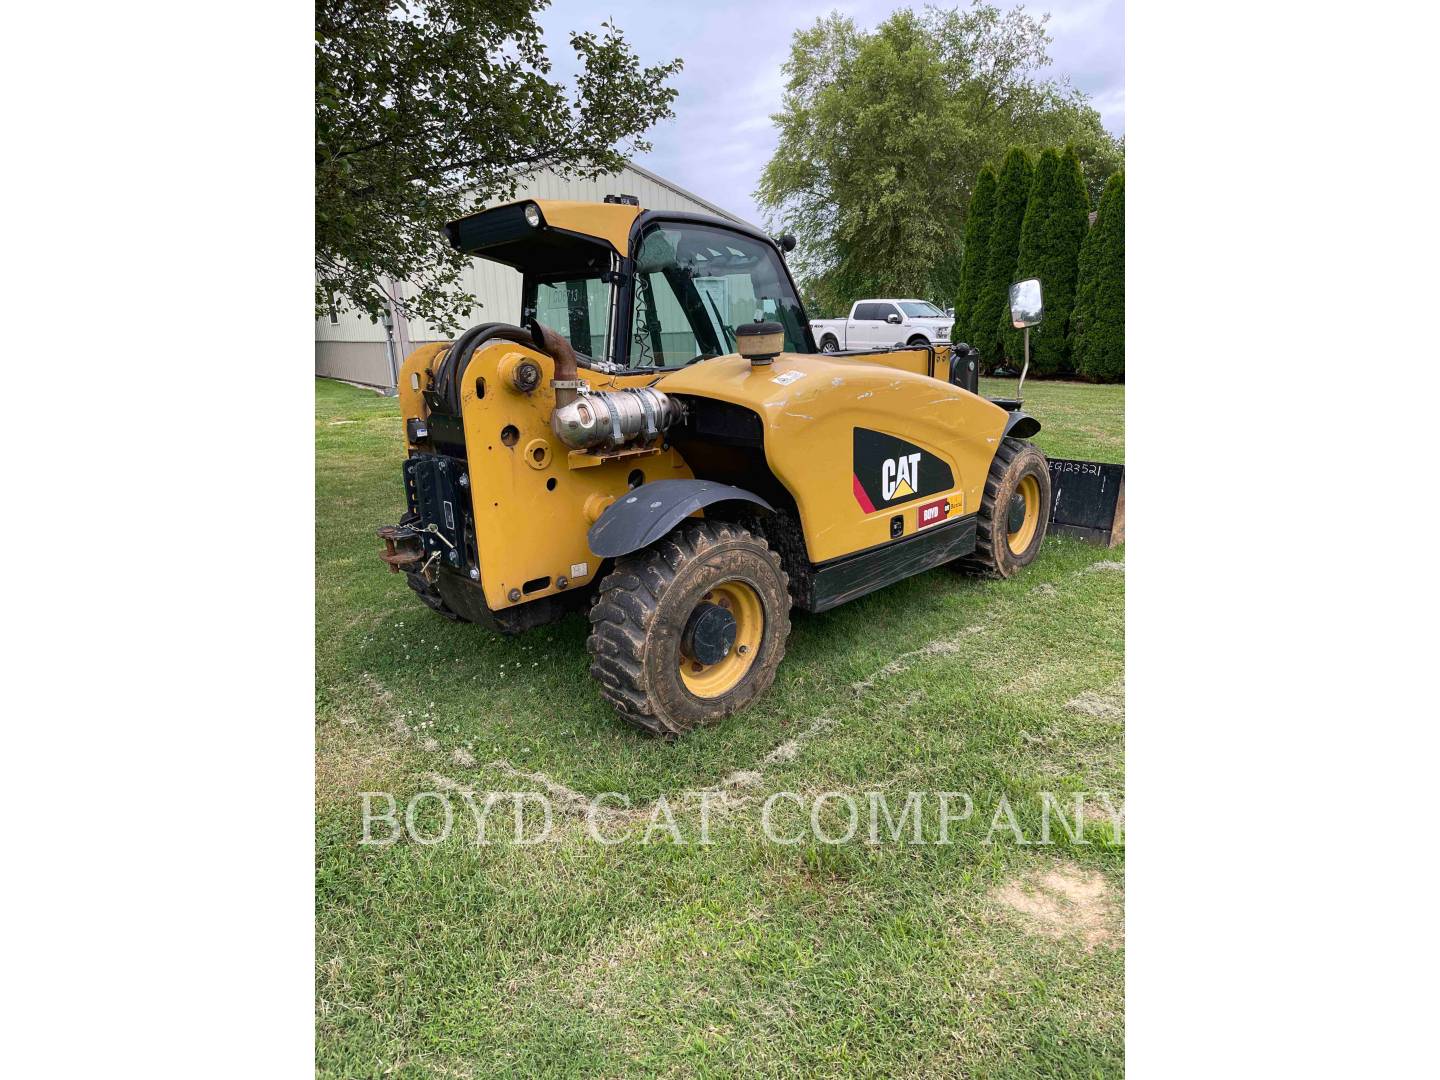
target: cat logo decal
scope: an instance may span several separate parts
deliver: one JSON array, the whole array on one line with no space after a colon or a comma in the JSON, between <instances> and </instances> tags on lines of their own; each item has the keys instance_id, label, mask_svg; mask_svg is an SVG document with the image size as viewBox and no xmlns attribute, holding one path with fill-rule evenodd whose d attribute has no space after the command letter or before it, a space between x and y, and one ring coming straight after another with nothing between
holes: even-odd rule
<instances>
[{"instance_id":1,"label":"cat logo decal","mask_svg":"<svg viewBox=\"0 0 1440 1080\"><path fill-rule=\"evenodd\" d=\"M951 490L954 485L951 469L945 461L921 447L893 435L858 427L854 431L852 489L857 502L867 514L917 498Z\"/></svg>"},{"instance_id":2,"label":"cat logo decal","mask_svg":"<svg viewBox=\"0 0 1440 1080\"><path fill-rule=\"evenodd\" d=\"M915 485L918 481L918 469L922 454L918 452L912 454L884 460L881 471L882 496L888 500L895 500L915 494Z\"/></svg>"}]
</instances>

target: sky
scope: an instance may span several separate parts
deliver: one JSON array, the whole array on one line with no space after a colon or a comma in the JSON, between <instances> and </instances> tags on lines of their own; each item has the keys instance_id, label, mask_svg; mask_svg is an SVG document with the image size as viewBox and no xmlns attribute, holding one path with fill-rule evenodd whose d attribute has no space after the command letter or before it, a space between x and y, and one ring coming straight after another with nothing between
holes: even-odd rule
<instances>
[{"instance_id":1,"label":"sky","mask_svg":"<svg viewBox=\"0 0 1440 1080\"><path fill-rule=\"evenodd\" d=\"M634 159L646 168L755 224L763 223L763 215L752 194L777 142L770 116L780 109L784 82L781 68L788 56L793 32L836 10L852 17L860 28L871 29L900 7L924 8L923 0L910 5L892 2L785 3L780 0L718 0L709 4L683 0L556 0L538 15L558 80L575 70L567 35L570 30L596 29L608 18L619 26L644 65L681 57L685 68L671 83L678 91L673 118L653 127L647 135L654 149ZM1088 94L1107 129L1117 136L1125 132L1124 0L1047 0L1023 5L993 0L1002 9L1022 6L1035 16L1049 11L1052 66L1046 74L1069 77L1072 85Z\"/></svg>"}]
</instances>

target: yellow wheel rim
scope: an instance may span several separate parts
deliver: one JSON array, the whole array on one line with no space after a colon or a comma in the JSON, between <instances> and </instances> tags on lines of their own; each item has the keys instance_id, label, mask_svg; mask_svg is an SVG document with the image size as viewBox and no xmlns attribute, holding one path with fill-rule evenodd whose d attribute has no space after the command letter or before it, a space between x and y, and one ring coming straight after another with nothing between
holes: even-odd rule
<instances>
[{"instance_id":1,"label":"yellow wheel rim","mask_svg":"<svg viewBox=\"0 0 1440 1080\"><path fill-rule=\"evenodd\" d=\"M1023 497L1025 504L1024 517L1018 529L1008 534L1008 542L1011 552L1017 555L1022 554L1032 542L1039 524L1041 505L1041 498L1038 480L1033 476L1027 475L1022 477L1014 495Z\"/></svg>"},{"instance_id":2,"label":"yellow wheel rim","mask_svg":"<svg viewBox=\"0 0 1440 1080\"><path fill-rule=\"evenodd\" d=\"M714 587L701 598L701 603L712 603L728 610L736 622L735 642L728 654L715 663L706 665L687 655L682 645L679 661L680 674L686 689L697 697L710 698L721 696L739 684L753 665L764 633L764 609L758 593L747 584L739 581L728 581Z\"/></svg>"}]
</instances>

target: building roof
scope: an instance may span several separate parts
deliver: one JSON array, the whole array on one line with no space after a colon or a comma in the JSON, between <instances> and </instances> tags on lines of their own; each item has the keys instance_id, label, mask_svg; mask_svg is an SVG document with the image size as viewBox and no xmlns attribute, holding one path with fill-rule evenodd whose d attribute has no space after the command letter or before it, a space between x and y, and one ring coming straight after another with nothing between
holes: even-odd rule
<instances>
[{"instance_id":1,"label":"building roof","mask_svg":"<svg viewBox=\"0 0 1440 1080\"><path fill-rule=\"evenodd\" d=\"M698 195L683 188L671 181L658 175L639 165L632 160L627 160L625 167L634 171L655 183L672 191L682 197L703 206L713 214L755 228L759 227L722 208Z\"/></svg>"}]
</instances>

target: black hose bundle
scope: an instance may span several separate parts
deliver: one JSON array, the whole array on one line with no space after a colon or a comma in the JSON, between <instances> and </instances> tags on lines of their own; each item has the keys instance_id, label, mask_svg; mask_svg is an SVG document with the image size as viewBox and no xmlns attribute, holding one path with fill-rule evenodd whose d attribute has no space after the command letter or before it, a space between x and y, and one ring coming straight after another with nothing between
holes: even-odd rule
<instances>
[{"instance_id":1,"label":"black hose bundle","mask_svg":"<svg viewBox=\"0 0 1440 1080\"><path fill-rule=\"evenodd\" d=\"M529 331L512 324L492 322L478 325L462 333L446 352L436 372L434 385L442 400L455 415L460 415L461 407L460 380L471 357L480 346L497 338L512 340L527 347L537 347Z\"/></svg>"}]
</instances>

